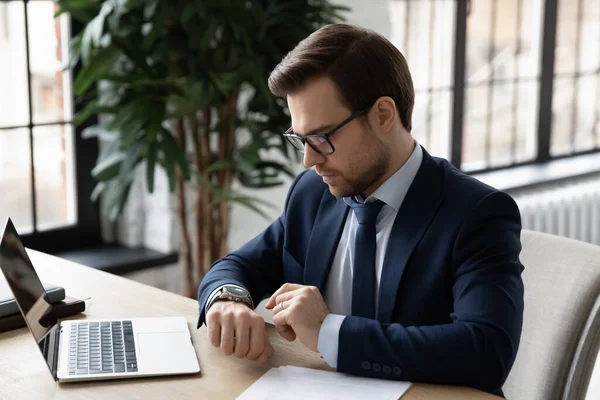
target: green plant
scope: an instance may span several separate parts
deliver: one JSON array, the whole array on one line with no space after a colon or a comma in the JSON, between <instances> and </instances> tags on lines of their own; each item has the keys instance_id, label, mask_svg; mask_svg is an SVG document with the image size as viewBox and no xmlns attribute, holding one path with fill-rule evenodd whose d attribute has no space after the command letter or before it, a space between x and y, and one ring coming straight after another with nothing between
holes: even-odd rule
<instances>
[{"instance_id":1,"label":"green plant","mask_svg":"<svg viewBox=\"0 0 600 400\"><path fill-rule=\"evenodd\" d=\"M265 188L281 184L281 174L293 175L288 160L298 157L281 135L290 123L284 100L274 98L268 90L267 79L270 72L289 50L321 25L343 21L340 13L347 9L321 0L58 0L58 14L66 12L84 24L84 30L72 39L70 68L81 62L81 69L75 78L74 89L77 101L86 105L76 117L76 123L82 123L92 115L99 115L101 123L85 128L83 136L106 142L92 174L98 182L92 197L96 201L101 193L113 219L118 217L126 204L136 168L145 163L147 188L153 192L156 165L166 169L171 192L176 192L181 239L180 257L185 269L185 294L194 298L196 288L213 261L225 254L229 223L230 203L238 202L261 214L265 203L231 189L234 177L246 188ZM192 240L186 225L188 214L185 193L185 185L193 185L195 194L193 211L195 232ZM265 150L278 153L279 157L268 159Z\"/></svg>"}]
</instances>

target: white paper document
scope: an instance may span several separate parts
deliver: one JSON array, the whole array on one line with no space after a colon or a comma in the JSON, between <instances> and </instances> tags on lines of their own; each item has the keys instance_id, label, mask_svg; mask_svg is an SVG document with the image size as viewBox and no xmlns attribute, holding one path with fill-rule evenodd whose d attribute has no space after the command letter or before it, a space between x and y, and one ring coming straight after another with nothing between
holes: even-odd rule
<instances>
[{"instance_id":1,"label":"white paper document","mask_svg":"<svg viewBox=\"0 0 600 400\"><path fill-rule=\"evenodd\" d=\"M241 400L262 400L266 399L289 400L318 400L322 399L327 400L339 398L343 399L394 400L400 399L408 390L412 384L408 382L403 382L359 377L333 372L290 366L272 368L236 399Z\"/></svg>"}]
</instances>

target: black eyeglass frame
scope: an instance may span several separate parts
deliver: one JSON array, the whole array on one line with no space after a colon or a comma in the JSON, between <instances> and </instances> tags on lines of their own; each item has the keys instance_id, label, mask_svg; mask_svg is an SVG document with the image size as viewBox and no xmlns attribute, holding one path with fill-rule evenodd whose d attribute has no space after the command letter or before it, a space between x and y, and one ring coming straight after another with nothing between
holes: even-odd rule
<instances>
[{"instance_id":1,"label":"black eyeglass frame","mask_svg":"<svg viewBox=\"0 0 600 400\"><path fill-rule=\"evenodd\" d=\"M314 134L301 136L290 132L292 132L292 126L282 135L287 138L294 147L301 153L305 152L305 147L307 143L316 153L323 155L332 155L335 151L335 147L329 138L340 129L358 117L366 114L370 111L371 107L354 112L350 116L326 133L322 134ZM332 150L328 153L323 153L312 144L309 139L315 137L324 139L329 145ZM299 148L294 144L293 139L298 139L303 145L302 149Z\"/></svg>"}]
</instances>

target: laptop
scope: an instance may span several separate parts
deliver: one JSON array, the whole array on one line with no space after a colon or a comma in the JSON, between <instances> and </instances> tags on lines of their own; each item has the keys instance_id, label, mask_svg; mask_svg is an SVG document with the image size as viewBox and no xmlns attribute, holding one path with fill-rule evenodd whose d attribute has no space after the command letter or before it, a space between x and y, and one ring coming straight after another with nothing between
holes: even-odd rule
<instances>
[{"instance_id":1,"label":"laptop","mask_svg":"<svg viewBox=\"0 0 600 400\"><path fill-rule=\"evenodd\" d=\"M44 288L29 258L12 222L9 217L6 223L0 244L0 269L4 275L26 322L54 379L60 382L85 381L198 373L200 369L186 320L181 317L147 318L136 318L113 320L85 320L59 321L52 315L52 307Z\"/></svg>"}]
</instances>

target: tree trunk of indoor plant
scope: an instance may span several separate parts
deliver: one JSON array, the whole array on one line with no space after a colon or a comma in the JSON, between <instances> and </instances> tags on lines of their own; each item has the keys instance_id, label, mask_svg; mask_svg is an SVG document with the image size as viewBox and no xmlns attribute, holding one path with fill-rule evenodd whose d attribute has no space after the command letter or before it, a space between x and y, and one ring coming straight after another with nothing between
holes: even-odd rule
<instances>
[{"instance_id":1,"label":"tree trunk of indoor plant","mask_svg":"<svg viewBox=\"0 0 600 400\"><path fill-rule=\"evenodd\" d=\"M194 280L193 275L192 255L190 249L190 239L187 227L187 211L185 191L185 184L183 174L180 167L176 167L176 196L178 200L178 219L180 230L180 259L182 262L184 270L184 292L188 297L192 297L191 295L195 291L193 287ZM176 138L177 143L185 155L186 143L185 131L182 120L177 120L175 128Z\"/></svg>"},{"instance_id":2,"label":"tree trunk of indoor plant","mask_svg":"<svg viewBox=\"0 0 600 400\"><path fill-rule=\"evenodd\" d=\"M220 160L232 166L236 140L236 125L238 92L234 92L218 110L219 124L219 138L218 147L213 155L210 146L211 122L211 110L208 108L202 111L201 116L188 119L187 131L190 135L193 149L193 162L196 172L194 208L194 226L193 247L190 256L189 239L189 233L185 224L180 219L180 225L185 227L182 231L182 243L181 250L185 273L184 295L196 299L196 291L201 281L208 271L213 261L225 256L227 252L227 242L229 230L230 208L227 201L221 201L213 205L213 196L208 184L210 183L227 193L231 188L233 177L231 168L224 168L209 172L207 167L213 162ZM179 198L184 195L183 191L177 190L180 217L188 214L180 208L186 206L185 199ZM185 126L181 120L176 127Z\"/></svg>"}]
</instances>

